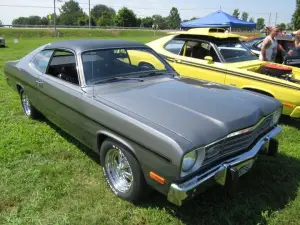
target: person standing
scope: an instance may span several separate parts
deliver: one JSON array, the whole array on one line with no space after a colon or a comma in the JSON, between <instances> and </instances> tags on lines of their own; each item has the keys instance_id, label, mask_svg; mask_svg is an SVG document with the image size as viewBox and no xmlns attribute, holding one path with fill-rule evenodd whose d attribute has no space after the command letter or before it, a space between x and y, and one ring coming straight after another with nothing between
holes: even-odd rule
<instances>
[{"instance_id":1,"label":"person standing","mask_svg":"<svg viewBox=\"0 0 300 225\"><path fill-rule=\"evenodd\" d=\"M283 47L279 44L275 38L278 34L279 32L279 28L277 27L273 28L272 28L270 33L264 40L262 44L261 52L259 58L261 60L271 62L275 62L276 56L279 49L283 54L287 54L286 53Z\"/></svg>"}]
</instances>

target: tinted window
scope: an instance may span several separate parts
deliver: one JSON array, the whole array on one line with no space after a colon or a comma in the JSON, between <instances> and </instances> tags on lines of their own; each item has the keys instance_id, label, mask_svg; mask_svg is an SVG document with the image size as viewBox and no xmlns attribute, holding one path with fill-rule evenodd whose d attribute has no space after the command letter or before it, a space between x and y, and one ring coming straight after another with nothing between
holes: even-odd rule
<instances>
[{"instance_id":1,"label":"tinted window","mask_svg":"<svg viewBox=\"0 0 300 225\"><path fill-rule=\"evenodd\" d=\"M48 74L76 85L80 84L79 83L79 82L76 64L76 60L75 56L72 52L61 50L57 50L53 55L48 68L47 73Z\"/></svg>"},{"instance_id":2,"label":"tinted window","mask_svg":"<svg viewBox=\"0 0 300 225\"><path fill-rule=\"evenodd\" d=\"M38 69L40 72L45 73L50 59L53 52L53 50L43 50L35 56L35 57L32 61L32 63L36 69Z\"/></svg>"},{"instance_id":3,"label":"tinted window","mask_svg":"<svg viewBox=\"0 0 300 225\"><path fill-rule=\"evenodd\" d=\"M180 40L172 40L166 44L164 48L168 51L173 53L176 54L180 54L180 52L185 42L186 41Z\"/></svg>"},{"instance_id":4,"label":"tinted window","mask_svg":"<svg viewBox=\"0 0 300 225\"><path fill-rule=\"evenodd\" d=\"M139 76L143 73L147 73L155 71L164 71L173 72L173 70L161 59L158 56L153 50L147 48L147 49L136 48L136 49L131 48L129 49L110 49L90 51L83 53L82 56L83 67L85 79L87 84L93 84L99 81L109 79L114 77L129 76Z\"/></svg>"}]
</instances>

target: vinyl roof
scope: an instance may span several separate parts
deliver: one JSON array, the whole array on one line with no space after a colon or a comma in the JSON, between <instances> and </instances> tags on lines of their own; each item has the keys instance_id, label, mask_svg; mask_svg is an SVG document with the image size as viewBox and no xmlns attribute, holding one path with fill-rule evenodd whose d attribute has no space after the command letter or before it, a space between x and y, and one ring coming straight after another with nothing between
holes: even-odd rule
<instances>
[{"instance_id":1,"label":"vinyl roof","mask_svg":"<svg viewBox=\"0 0 300 225\"><path fill-rule=\"evenodd\" d=\"M46 49L59 48L64 48L72 50L76 52L80 52L89 50L98 49L119 48L124 48L139 47L150 48L142 43L124 40L115 40L89 39L85 39L83 40L70 40L54 42L49 44L44 48Z\"/></svg>"}]
</instances>

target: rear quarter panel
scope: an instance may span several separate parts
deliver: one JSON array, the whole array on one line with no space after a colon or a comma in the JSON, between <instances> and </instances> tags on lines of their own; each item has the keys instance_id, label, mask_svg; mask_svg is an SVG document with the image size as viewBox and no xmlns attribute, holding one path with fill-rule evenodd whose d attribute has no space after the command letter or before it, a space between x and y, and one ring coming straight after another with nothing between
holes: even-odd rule
<instances>
[{"instance_id":1,"label":"rear quarter panel","mask_svg":"<svg viewBox=\"0 0 300 225\"><path fill-rule=\"evenodd\" d=\"M291 114L295 107L300 105L300 86L293 83L268 76L250 71L244 71L247 69L228 68L228 73L226 77L225 84L245 89L252 89L268 93L280 101L283 105L283 114L287 115Z\"/></svg>"}]
</instances>

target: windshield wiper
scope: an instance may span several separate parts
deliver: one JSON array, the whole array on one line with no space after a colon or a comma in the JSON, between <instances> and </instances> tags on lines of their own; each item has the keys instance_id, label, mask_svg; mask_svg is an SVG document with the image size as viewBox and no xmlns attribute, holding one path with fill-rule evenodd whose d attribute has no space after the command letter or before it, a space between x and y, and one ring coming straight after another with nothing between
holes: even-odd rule
<instances>
[{"instance_id":1,"label":"windshield wiper","mask_svg":"<svg viewBox=\"0 0 300 225\"><path fill-rule=\"evenodd\" d=\"M152 71L150 72L139 76L139 78L148 77L160 75L172 75L173 77L177 75L176 74L168 72L160 71Z\"/></svg>"},{"instance_id":2,"label":"windshield wiper","mask_svg":"<svg viewBox=\"0 0 300 225\"><path fill-rule=\"evenodd\" d=\"M94 83L94 85L97 84L106 83L119 81L124 80L136 80L141 82L145 81L144 80L138 77L113 77L111 78L110 78L103 80L98 81Z\"/></svg>"}]
</instances>

